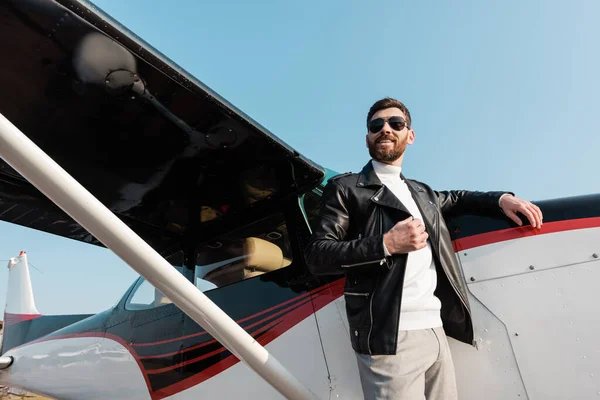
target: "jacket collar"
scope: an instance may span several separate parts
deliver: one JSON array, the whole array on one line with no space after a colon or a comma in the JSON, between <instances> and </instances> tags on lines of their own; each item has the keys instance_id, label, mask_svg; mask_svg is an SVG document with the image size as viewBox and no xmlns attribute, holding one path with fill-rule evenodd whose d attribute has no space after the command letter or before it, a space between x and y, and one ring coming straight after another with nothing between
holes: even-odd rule
<instances>
[{"instance_id":1,"label":"jacket collar","mask_svg":"<svg viewBox=\"0 0 600 400\"><path fill-rule=\"evenodd\" d=\"M371 201L382 206L390 207L401 211L409 215L411 215L407 208L402 203L387 187L382 184L374 169L371 161L369 161L363 168L359 175L356 186L365 188L369 187L377 189L374 194L370 197Z\"/></svg>"},{"instance_id":2,"label":"jacket collar","mask_svg":"<svg viewBox=\"0 0 600 400\"><path fill-rule=\"evenodd\" d=\"M359 175L356 185L359 187L376 189L369 200L382 206L390 207L403 212L410 216L411 214L398 198L382 183L375 172L370 160L363 168ZM435 209L430 206L433 204L429 198L427 193L419 184L407 179L401 172L400 177L405 181L412 196L420 210L426 226L430 235L435 232L436 222L436 216Z\"/></svg>"},{"instance_id":3,"label":"jacket collar","mask_svg":"<svg viewBox=\"0 0 600 400\"><path fill-rule=\"evenodd\" d=\"M359 175L356 186L361 187L377 186L379 187L384 186L380 180L374 170L371 159L363 168Z\"/></svg>"},{"instance_id":4,"label":"jacket collar","mask_svg":"<svg viewBox=\"0 0 600 400\"><path fill-rule=\"evenodd\" d=\"M425 191L420 185L413 182L405 178L403 174L400 174L401 178L406 182L408 186L410 191L414 194L417 193L423 194L427 193Z\"/></svg>"},{"instance_id":5,"label":"jacket collar","mask_svg":"<svg viewBox=\"0 0 600 400\"><path fill-rule=\"evenodd\" d=\"M379 187L383 186L372 165L372 160L370 160L363 168L360 173L357 181L356 186L361 187L377 186ZM400 176L407 184L409 188L412 192L424 192L424 189L420 187L420 185L415 184L406 179L406 178L401 172Z\"/></svg>"}]
</instances>

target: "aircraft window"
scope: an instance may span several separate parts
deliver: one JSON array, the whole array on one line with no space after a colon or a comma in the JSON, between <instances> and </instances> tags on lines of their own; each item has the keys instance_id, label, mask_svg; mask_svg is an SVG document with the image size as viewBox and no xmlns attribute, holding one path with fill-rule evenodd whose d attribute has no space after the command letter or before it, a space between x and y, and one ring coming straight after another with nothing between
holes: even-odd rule
<instances>
[{"instance_id":1,"label":"aircraft window","mask_svg":"<svg viewBox=\"0 0 600 400\"><path fill-rule=\"evenodd\" d=\"M138 284L134 288L125 305L125 309L133 311L151 309L166 305L172 303L169 299L151 284L143 278L139 278ZM183 252L178 252L171 256L166 258L181 274L183 271Z\"/></svg>"},{"instance_id":2,"label":"aircraft window","mask_svg":"<svg viewBox=\"0 0 600 400\"><path fill-rule=\"evenodd\" d=\"M286 267L291 264L292 258L285 221L281 214L277 214L268 218L252 224L234 232L227 234L201 246L197 250L197 258L195 272L195 284L201 291L206 291L271 272Z\"/></svg>"}]
</instances>

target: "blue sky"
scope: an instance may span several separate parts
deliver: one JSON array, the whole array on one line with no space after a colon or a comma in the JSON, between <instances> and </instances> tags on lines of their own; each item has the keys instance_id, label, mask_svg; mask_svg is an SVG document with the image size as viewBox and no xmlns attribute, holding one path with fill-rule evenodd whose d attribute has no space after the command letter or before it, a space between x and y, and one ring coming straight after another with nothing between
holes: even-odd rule
<instances>
[{"instance_id":1,"label":"blue sky","mask_svg":"<svg viewBox=\"0 0 600 400\"><path fill-rule=\"evenodd\" d=\"M469 1L437 2L434 9L429 2L384 1L376 2L341 0L291 2L275 1L221 1L95 0L95 4L304 155L339 172L359 170L368 159L364 138L366 112L373 102L388 95L404 101L411 111L417 142L407 149L403 173L439 189L512 190L522 197L533 200L600 192L598 123L600 54L598 49L600 3L594 0L569 2L536 0L491 2ZM108 251L0 222L0 259L8 259L24 248L39 271L31 270L38 310L44 313L98 312L115 303L137 274ZM0 306L3 310L8 269L0 268Z\"/></svg>"}]
</instances>

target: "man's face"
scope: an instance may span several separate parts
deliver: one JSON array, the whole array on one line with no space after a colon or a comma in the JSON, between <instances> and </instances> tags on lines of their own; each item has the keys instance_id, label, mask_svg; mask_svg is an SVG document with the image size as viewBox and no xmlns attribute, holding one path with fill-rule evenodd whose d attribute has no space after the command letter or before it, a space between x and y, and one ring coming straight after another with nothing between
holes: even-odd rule
<instances>
[{"instance_id":1,"label":"man's face","mask_svg":"<svg viewBox=\"0 0 600 400\"><path fill-rule=\"evenodd\" d=\"M385 119L386 121L382 128L376 132L367 131L366 142L370 154L373 159L380 162L389 164L400 162L406 148L407 144L412 144L414 141L414 132L406 126L399 130L393 129L387 120L392 117L400 117L405 121L407 121L406 117L400 109L396 108L387 108L377 112L372 116L371 121L381 118ZM397 125L393 123L391 125Z\"/></svg>"}]
</instances>

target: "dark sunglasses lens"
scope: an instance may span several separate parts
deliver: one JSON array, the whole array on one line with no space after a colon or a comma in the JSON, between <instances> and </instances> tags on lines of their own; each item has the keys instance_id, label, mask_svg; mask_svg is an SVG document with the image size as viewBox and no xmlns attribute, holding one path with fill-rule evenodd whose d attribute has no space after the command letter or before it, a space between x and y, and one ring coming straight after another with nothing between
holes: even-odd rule
<instances>
[{"instance_id":1,"label":"dark sunglasses lens","mask_svg":"<svg viewBox=\"0 0 600 400\"><path fill-rule=\"evenodd\" d=\"M392 129L398 131L402 130L406 125L406 122L400 117L393 117L388 120L389 125Z\"/></svg>"},{"instance_id":2,"label":"dark sunglasses lens","mask_svg":"<svg viewBox=\"0 0 600 400\"><path fill-rule=\"evenodd\" d=\"M368 128L371 133L376 133L380 131L383 127L385 122L382 118L378 118L369 122Z\"/></svg>"}]
</instances>

